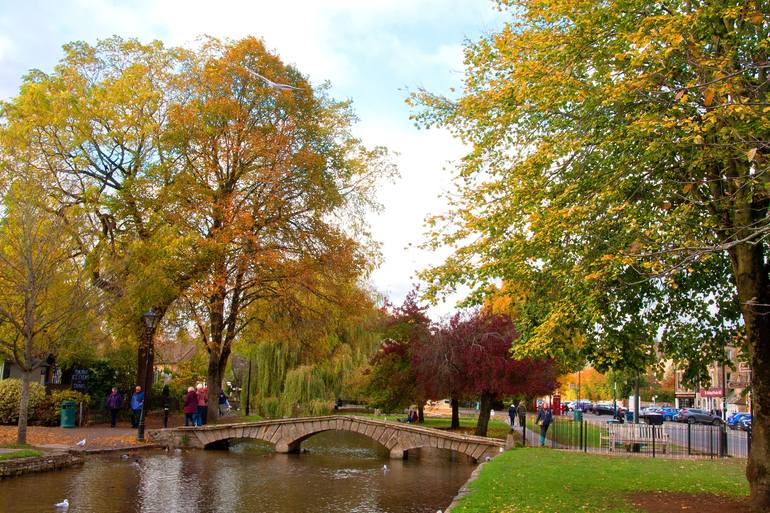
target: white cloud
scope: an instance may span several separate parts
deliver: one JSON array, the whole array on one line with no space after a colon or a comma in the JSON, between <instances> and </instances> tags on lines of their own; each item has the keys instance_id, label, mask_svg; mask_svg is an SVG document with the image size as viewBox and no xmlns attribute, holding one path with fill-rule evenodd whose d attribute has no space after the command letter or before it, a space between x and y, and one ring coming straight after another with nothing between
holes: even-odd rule
<instances>
[{"instance_id":1,"label":"white cloud","mask_svg":"<svg viewBox=\"0 0 770 513\"><path fill-rule=\"evenodd\" d=\"M168 45L193 45L201 34L234 39L250 35L259 36L288 63L294 64L316 84L330 79L334 95L352 98L362 121L357 129L368 145L384 145L397 152L401 178L396 184L383 186L380 199L385 206L385 214L371 219L374 236L383 242L384 264L374 275L375 285L399 302L415 280L415 271L440 262L444 255L417 249L423 238L425 217L447 209L439 194L449 187L452 163L464 153L464 147L443 130L419 131L410 126L403 88L413 90L421 86L441 93L460 82L462 66L462 44L465 37L476 39L482 31L500 26L501 17L487 0L317 0L273 2L241 0L135 0L77 0L73 2L52 1L0 6L0 99L14 94L23 74L32 67L50 70L61 56L60 45L76 39L90 42L116 34L146 40L159 39ZM433 313L445 313L452 305L444 305Z\"/></svg>"}]
</instances>

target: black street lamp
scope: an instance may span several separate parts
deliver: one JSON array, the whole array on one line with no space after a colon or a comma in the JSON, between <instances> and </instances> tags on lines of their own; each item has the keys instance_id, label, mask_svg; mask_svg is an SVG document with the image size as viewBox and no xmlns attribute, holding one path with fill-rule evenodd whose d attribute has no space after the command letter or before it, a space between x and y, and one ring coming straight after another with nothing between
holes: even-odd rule
<instances>
[{"instance_id":1,"label":"black street lamp","mask_svg":"<svg viewBox=\"0 0 770 513\"><path fill-rule=\"evenodd\" d=\"M144 441L145 421L146 411L148 407L149 395L151 385L152 373L151 365L152 361L153 345L152 340L155 328L161 317L154 308L152 308L142 316L146 326L145 339L145 354L146 358L145 365L145 370L143 382L144 400L142 401L137 436L137 441Z\"/></svg>"}]
</instances>

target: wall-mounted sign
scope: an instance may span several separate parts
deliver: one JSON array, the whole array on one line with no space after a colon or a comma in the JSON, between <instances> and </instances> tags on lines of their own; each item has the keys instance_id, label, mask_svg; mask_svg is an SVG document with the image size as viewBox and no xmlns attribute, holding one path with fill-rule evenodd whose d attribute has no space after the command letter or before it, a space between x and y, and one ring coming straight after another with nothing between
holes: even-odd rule
<instances>
[{"instance_id":1,"label":"wall-mounted sign","mask_svg":"<svg viewBox=\"0 0 770 513\"><path fill-rule=\"evenodd\" d=\"M700 396L703 397L722 397L724 396L724 392L722 388L717 388L719 389L701 389L700 392Z\"/></svg>"},{"instance_id":2,"label":"wall-mounted sign","mask_svg":"<svg viewBox=\"0 0 770 513\"><path fill-rule=\"evenodd\" d=\"M72 386L72 389L81 392L85 392L87 389L87 385L89 374L89 369L83 369L77 368L73 370L71 382Z\"/></svg>"}]
</instances>

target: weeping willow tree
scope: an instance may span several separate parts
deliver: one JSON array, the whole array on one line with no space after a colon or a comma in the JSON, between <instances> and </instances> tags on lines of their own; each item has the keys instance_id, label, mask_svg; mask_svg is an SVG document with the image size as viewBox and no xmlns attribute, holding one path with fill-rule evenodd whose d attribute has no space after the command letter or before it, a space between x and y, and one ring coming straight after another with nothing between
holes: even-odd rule
<instances>
[{"instance_id":1,"label":"weeping willow tree","mask_svg":"<svg viewBox=\"0 0 770 513\"><path fill-rule=\"evenodd\" d=\"M365 366L378 347L380 336L372 327L377 325L376 319L380 315L368 293L360 288L347 290L345 300L328 301L309 296L262 305L262 317L245 334L236 349L236 353L249 360L252 372L249 390L247 376L239 376L243 389L241 399L243 405L249 398L251 411L268 418L302 415L318 415L330 412L338 398L349 398L355 393L350 378Z\"/></svg>"}]
</instances>

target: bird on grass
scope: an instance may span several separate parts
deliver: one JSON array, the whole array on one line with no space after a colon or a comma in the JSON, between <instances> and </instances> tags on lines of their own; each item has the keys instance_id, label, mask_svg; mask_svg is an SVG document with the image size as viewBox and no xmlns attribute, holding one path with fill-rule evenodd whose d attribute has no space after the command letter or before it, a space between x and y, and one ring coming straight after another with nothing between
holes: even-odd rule
<instances>
[{"instance_id":1,"label":"bird on grass","mask_svg":"<svg viewBox=\"0 0 770 513\"><path fill-rule=\"evenodd\" d=\"M282 83L278 83L274 82L267 78L259 74L248 68L244 67L249 73L257 77L263 81L267 86L277 90L283 91L296 90L301 90L301 88Z\"/></svg>"},{"instance_id":2,"label":"bird on grass","mask_svg":"<svg viewBox=\"0 0 770 513\"><path fill-rule=\"evenodd\" d=\"M69 508L69 504L68 499L65 498L62 502L55 504L55 506L58 510L62 510L65 511Z\"/></svg>"}]
</instances>

